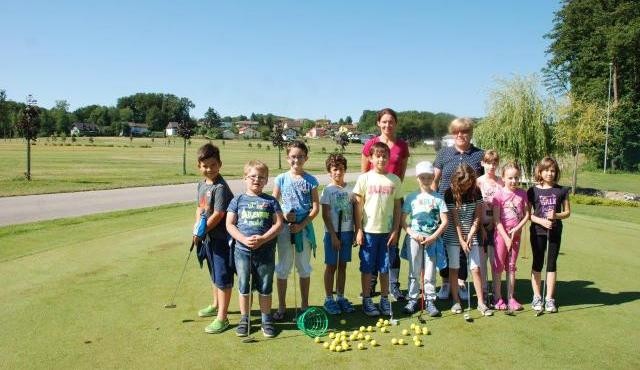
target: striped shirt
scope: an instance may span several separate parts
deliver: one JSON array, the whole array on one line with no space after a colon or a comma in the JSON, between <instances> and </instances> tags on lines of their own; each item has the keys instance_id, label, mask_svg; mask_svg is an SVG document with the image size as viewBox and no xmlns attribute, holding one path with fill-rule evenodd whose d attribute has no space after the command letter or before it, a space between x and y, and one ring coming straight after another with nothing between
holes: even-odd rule
<instances>
[{"instance_id":1,"label":"striped shirt","mask_svg":"<svg viewBox=\"0 0 640 370\"><path fill-rule=\"evenodd\" d=\"M458 166L462 163L466 163L470 165L476 173L476 177L480 176L485 172L481 164L484 154L483 150L472 145L464 152L459 152L454 146L441 149L438 153L433 165L441 171L441 177L439 182L438 191L439 194L443 195L448 188L449 190L452 175Z\"/></svg>"},{"instance_id":2,"label":"striped shirt","mask_svg":"<svg viewBox=\"0 0 640 370\"><path fill-rule=\"evenodd\" d=\"M482 195L479 188L476 186L470 196L463 196L461 207L457 209L458 219L463 232L463 236L467 236L473 223L476 209L482 206ZM444 234L444 240L446 245L456 245L460 247L460 243L456 229L456 223L454 219L454 209L456 208L455 199L451 190L452 189L447 189L444 196L445 202L449 210L448 215L449 221L448 226ZM477 231L472 241L473 246L478 246L478 234Z\"/></svg>"}]
</instances>

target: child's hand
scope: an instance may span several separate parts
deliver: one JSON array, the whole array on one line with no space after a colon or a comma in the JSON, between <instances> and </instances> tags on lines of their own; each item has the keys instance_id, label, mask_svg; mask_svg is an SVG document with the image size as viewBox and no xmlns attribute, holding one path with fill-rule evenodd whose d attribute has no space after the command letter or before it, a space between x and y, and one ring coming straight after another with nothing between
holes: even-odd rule
<instances>
[{"instance_id":1,"label":"child's hand","mask_svg":"<svg viewBox=\"0 0 640 370\"><path fill-rule=\"evenodd\" d=\"M245 240L246 243L243 243L250 249L255 249L258 247L257 242L258 244L257 235L253 235L253 236L246 237Z\"/></svg>"},{"instance_id":2,"label":"child's hand","mask_svg":"<svg viewBox=\"0 0 640 370\"><path fill-rule=\"evenodd\" d=\"M361 246L363 246L364 242L364 237L362 229L360 229L356 234L356 240L355 238L356 245Z\"/></svg>"},{"instance_id":3,"label":"child's hand","mask_svg":"<svg viewBox=\"0 0 640 370\"><path fill-rule=\"evenodd\" d=\"M423 246L429 246L434 243L434 241L437 239L432 236L423 236L422 239L423 240L419 243Z\"/></svg>"},{"instance_id":4,"label":"child's hand","mask_svg":"<svg viewBox=\"0 0 640 370\"><path fill-rule=\"evenodd\" d=\"M337 237L336 233L331 233L331 241L333 249L337 251L341 249L341 242L339 238Z\"/></svg>"},{"instance_id":5,"label":"child's hand","mask_svg":"<svg viewBox=\"0 0 640 370\"><path fill-rule=\"evenodd\" d=\"M549 219L542 219L540 223L540 225L547 229L551 229L553 225L553 221Z\"/></svg>"},{"instance_id":6,"label":"child's hand","mask_svg":"<svg viewBox=\"0 0 640 370\"><path fill-rule=\"evenodd\" d=\"M395 230L390 233L389 239L387 243L387 246L393 246L397 245L398 238L398 234L397 230Z\"/></svg>"},{"instance_id":7,"label":"child's hand","mask_svg":"<svg viewBox=\"0 0 640 370\"><path fill-rule=\"evenodd\" d=\"M484 226L482 226L480 227L481 233L481 237L483 241L486 241L487 239L487 232Z\"/></svg>"},{"instance_id":8,"label":"child's hand","mask_svg":"<svg viewBox=\"0 0 640 370\"><path fill-rule=\"evenodd\" d=\"M471 248L470 247L470 242L469 244L466 240L462 240L460 241L462 249L464 250L465 254L467 254L469 253Z\"/></svg>"},{"instance_id":9,"label":"child's hand","mask_svg":"<svg viewBox=\"0 0 640 370\"><path fill-rule=\"evenodd\" d=\"M299 233L302 229L303 228L302 224L292 223L289 224L290 233L294 234Z\"/></svg>"}]
</instances>

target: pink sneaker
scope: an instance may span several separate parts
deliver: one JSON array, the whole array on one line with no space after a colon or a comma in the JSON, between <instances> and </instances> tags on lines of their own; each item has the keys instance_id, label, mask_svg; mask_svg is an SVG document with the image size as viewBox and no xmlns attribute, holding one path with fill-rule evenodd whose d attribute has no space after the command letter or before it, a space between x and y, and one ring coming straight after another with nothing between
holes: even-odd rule
<instances>
[{"instance_id":1,"label":"pink sneaker","mask_svg":"<svg viewBox=\"0 0 640 370\"><path fill-rule=\"evenodd\" d=\"M523 306L514 298L511 298L509 301L509 308L514 311L519 311L523 310Z\"/></svg>"},{"instance_id":2,"label":"pink sneaker","mask_svg":"<svg viewBox=\"0 0 640 370\"><path fill-rule=\"evenodd\" d=\"M494 309L499 310L505 310L507 309L507 305L506 304L502 298L501 297L498 301L494 302Z\"/></svg>"}]
</instances>

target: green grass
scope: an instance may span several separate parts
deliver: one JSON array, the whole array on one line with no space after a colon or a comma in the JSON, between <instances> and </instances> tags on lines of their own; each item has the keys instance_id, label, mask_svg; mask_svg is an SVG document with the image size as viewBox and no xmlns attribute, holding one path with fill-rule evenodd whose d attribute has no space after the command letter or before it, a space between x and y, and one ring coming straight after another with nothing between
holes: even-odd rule
<instances>
[{"instance_id":1,"label":"green grass","mask_svg":"<svg viewBox=\"0 0 640 370\"><path fill-rule=\"evenodd\" d=\"M640 173L623 173L617 172L604 174L602 171L595 172L591 171L583 171L578 173L577 182L577 188L590 188L609 191L631 192L630 193L640 194ZM571 186L571 172L567 171L562 173L561 184L567 186Z\"/></svg>"},{"instance_id":2,"label":"green grass","mask_svg":"<svg viewBox=\"0 0 640 370\"><path fill-rule=\"evenodd\" d=\"M66 145L60 146L61 140L53 142L41 137L32 149L32 181L25 181L26 162L25 143L21 140L0 141L0 196L7 196L62 192L195 182L199 177L195 162L197 148L207 140L193 139L191 145L187 147L187 176L182 176L182 161L183 145L181 139L166 145L165 139L135 138L131 141L127 138L97 137L93 145L84 137L73 143L67 138ZM272 146L270 142L253 140L227 140L223 146L221 140L213 140L214 144L220 147L223 164L221 172L227 178L241 177L243 165L250 159L260 159L270 167L272 175L278 173L278 151L273 148L267 151L266 146ZM328 139L314 140L309 139L310 158L305 167L312 173L326 173L324 165L327 155L335 150L336 145ZM345 155L348 160L350 171L359 171L361 144L350 144L346 149ZM414 165L416 159L433 159L435 153L424 146L413 150L410 165ZM283 152L282 167L286 170L287 164Z\"/></svg>"},{"instance_id":3,"label":"green grass","mask_svg":"<svg viewBox=\"0 0 640 370\"><path fill-rule=\"evenodd\" d=\"M193 214L193 204L168 206L0 228L0 279L2 283L0 313L0 362L3 368L292 368L304 367L377 368L383 367L408 368L424 362L435 368L552 368L640 368L637 350L640 346L640 321L633 319L640 309L640 295L635 278L640 263L637 247L640 213L638 208L628 208L628 221L620 221L619 210L596 206L578 206L566 223L559 265L558 301L561 313L535 318L529 308L511 318L498 313L495 317L482 318L474 311L475 322L470 324L445 311L443 317L427 322L432 332L421 348L410 346L392 348L390 338L400 334L373 334L383 345L377 348L338 354L324 350L289 324L278 325L282 332L274 339L266 340L257 332L258 344L241 344L232 329L220 335L207 335L202 330L211 320L198 318L195 312L209 302L210 286L207 274L191 259L173 310L162 308L170 299L187 255ZM324 296L321 283L323 253L321 248L313 264L311 304L320 305ZM531 262L530 258L519 258L517 292L523 302L530 300L529 266ZM330 321L330 329L349 330L374 322L359 312L342 317L349 321L343 326L334 317ZM359 277L356 256L348 268L347 295L358 304ZM416 321L401 314L401 304L394 304L401 329ZM239 320L236 291L232 297L230 320L234 325ZM289 307L293 306L293 282L290 278ZM314 224L318 233L321 226L319 217ZM406 276L406 263L401 274Z\"/></svg>"}]
</instances>

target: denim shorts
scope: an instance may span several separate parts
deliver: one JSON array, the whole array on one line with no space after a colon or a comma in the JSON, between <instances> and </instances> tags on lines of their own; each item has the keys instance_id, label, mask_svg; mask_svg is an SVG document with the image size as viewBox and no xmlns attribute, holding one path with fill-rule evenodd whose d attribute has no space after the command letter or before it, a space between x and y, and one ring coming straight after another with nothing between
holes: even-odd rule
<instances>
[{"instance_id":1,"label":"denim shorts","mask_svg":"<svg viewBox=\"0 0 640 370\"><path fill-rule=\"evenodd\" d=\"M342 231L339 236L341 244L340 255L340 262L351 262L352 253L351 251L354 238L354 231ZM332 246L330 233L325 232L323 241L324 243L325 258L324 262L328 265L337 265L337 255L336 251Z\"/></svg>"},{"instance_id":2,"label":"denim shorts","mask_svg":"<svg viewBox=\"0 0 640 370\"><path fill-rule=\"evenodd\" d=\"M245 295L249 294L249 275L251 272L251 282L253 290L257 290L260 295L271 295L272 289L275 265L275 243L271 243L263 246L256 250L249 251L238 248L235 249L235 264L238 277L238 290L241 295Z\"/></svg>"},{"instance_id":3,"label":"denim shorts","mask_svg":"<svg viewBox=\"0 0 640 370\"><path fill-rule=\"evenodd\" d=\"M387 243L389 239L389 233L368 233L364 232L364 244L360 248L359 254L360 260L360 273L370 274L376 272L385 273L389 273L389 260Z\"/></svg>"},{"instance_id":4,"label":"denim shorts","mask_svg":"<svg viewBox=\"0 0 640 370\"><path fill-rule=\"evenodd\" d=\"M227 289L233 287L233 276L234 270L232 254L232 250L227 241L208 237L202 242L202 252L204 252L207 265L213 284L220 289Z\"/></svg>"}]
</instances>

